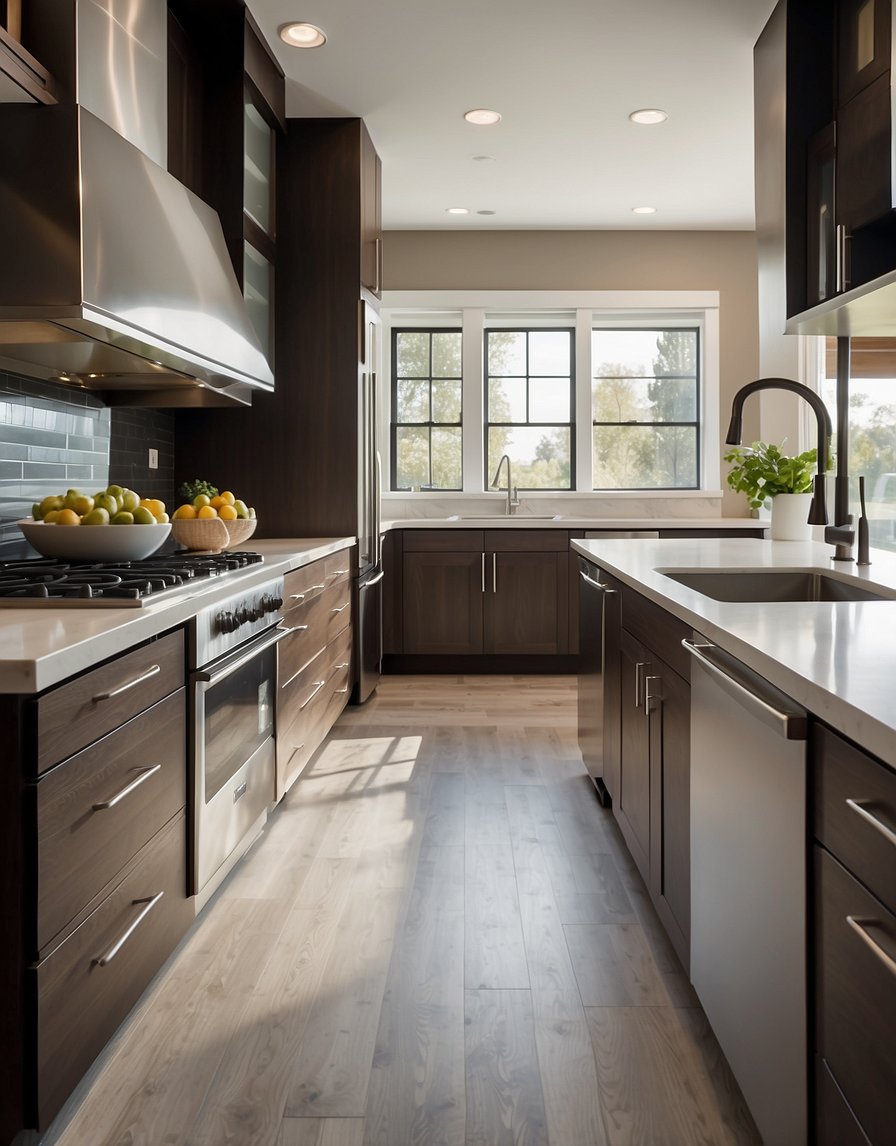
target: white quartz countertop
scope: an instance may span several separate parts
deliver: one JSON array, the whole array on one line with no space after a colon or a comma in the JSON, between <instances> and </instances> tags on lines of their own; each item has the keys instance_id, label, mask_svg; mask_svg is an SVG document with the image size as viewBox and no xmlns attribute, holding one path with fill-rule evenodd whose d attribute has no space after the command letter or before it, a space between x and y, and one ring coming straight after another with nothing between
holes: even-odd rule
<instances>
[{"instance_id":1,"label":"white quartz countertop","mask_svg":"<svg viewBox=\"0 0 896 1146\"><path fill-rule=\"evenodd\" d=\"M572 540L572 549L598 562L607 573L630 585L742 661L823 720L896 768L896 601L732 603L717 601L667 578L657 570L788 569L823 571L896 592L896 555L872 549L872 566L859 568L853 563L833 563L830 545L740 538L698 539L653 540Z\"/></svg>"},{"instance_id":2,"label":"white quartz countertop","mask_svg":"<svg viewBox=\"0 0 896 1146\"><path fill-rule=\"evenodd\" d=\"M390 529L546 529L626 531L692 530L696 531L717 529L754 531L768 527L768 523L755 518L599 518L570 515L539 516L524 513L512 515L455 515L443 518L427 517L390 520L383 524L384 531Z\"/></svg>"},{"instance_id":3,"label":"white quartz countertop","mask_svg":"<svg viewBox=\"0 0 896 1146\"><path fill-rule=\"evenodd\" d=\"M201 581L195 591L140 607L64 608L0 608L0 693L25 694L37 693L149 638L188 621L198 610L274 577L355 544L355 537L340 538L253 540L252 550L263 555L264 561L230 576Z\"/></svg>"}]
</instances>

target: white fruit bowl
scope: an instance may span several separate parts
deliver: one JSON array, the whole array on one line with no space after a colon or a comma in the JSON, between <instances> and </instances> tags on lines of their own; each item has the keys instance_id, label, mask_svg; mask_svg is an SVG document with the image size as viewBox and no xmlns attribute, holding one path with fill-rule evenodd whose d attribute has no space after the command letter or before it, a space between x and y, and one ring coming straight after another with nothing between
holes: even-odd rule
<instances>
[{"instance_id":1,"label":"white fruit bowl","mask_svg":"<svg viewBox=\"0 0 896 1146\"><path fill-rule=\"evenodd\" d=\"M167 538L171 530L170 523L151 525L81 525L67 526L41 522L30 519L18 520L17 524L28 541L39 553L46 557L90 561L115 561L140 560L154 553Z\"/></svg>"}]
</instances>

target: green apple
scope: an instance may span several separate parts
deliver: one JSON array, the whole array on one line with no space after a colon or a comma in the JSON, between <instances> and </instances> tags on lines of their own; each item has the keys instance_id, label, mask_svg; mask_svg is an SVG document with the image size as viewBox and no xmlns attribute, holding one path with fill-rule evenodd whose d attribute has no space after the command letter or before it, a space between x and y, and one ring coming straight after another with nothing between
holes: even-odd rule
<instances>
[{"instance_id":1,"label":"green apple","mask_svg":"<svg viewBox=\"0 0 896 1146\"><path fill-rule=\"evenodd\" d=\"M139 505L133 512L133 516L134 524L145 525L153 525L157 524L156 519L147 507Z\"/></svg>"},{"instance_id":2,"label":"green apple","mask_svg":"<svg viewBox=\"0 0 896 1146\"><path fill-rule=\"evenodd\" d=\"M131 525L135 524L134 514L132 512L125 510L121 510L111 518L111 525Z\"/></svg>"},{"instance_id":3,"label":"green apple","mask_svg":"<svg viewBox=\"0 0 896 1146\"><path fill-rule=\"evenodd\" d=\"M94 500L94 504L95 508L101 508L107 512L110 518L118 513L120 506L117 498L107 491L102 493L97 494Z\"/></svg>"},{"instance_id":4,"label":"green apple","mask_svg":"<svg viewBox=\"0 0 896 1146\"><path fill-rule=\"evenodd\" d=\"M140 503L139 495L134 491L130 489L124 489L119 500L120 504L122 510L133 513Z\"/></svg>"},{"instance_id":5,"label":"green apple","mask_svg":"<svg viewBox=\"0 0 896 1146\"><path fill-rule=\"evenodd\" d=\"M112 484L107 487L106 492L108 494L120 501L124 492L124 488L116 484Z\"/></svg>"},{"instance_id":6,"label":"green apple","mask_svg":"<svg viewBox=\"0 0 896 1146\"><path fill-rule=\"evenodd\" d=\"M86 526L95 525L108 525L110 522L110 516L107 510L102 507L95 507L82 517L81 524Z\"/></svg>"}]
</instances>

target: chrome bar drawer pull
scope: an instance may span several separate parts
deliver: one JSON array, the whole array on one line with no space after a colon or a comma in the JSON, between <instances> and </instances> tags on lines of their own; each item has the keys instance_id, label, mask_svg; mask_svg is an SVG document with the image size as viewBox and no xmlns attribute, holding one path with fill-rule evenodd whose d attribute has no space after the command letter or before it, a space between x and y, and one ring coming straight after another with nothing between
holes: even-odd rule
<instances>
[{"instance_id":1,"label":"chrome bar drawer pull","mask_svg":"<svg viewBox=\"0 0 896 1146\"><path fill-rule=\"evenodd\" d=\"M651 693L651 682L661 682L661 676L648 675L644 679L644 708L645 714L649 714L656 709L657 705L662 699L661 693L659 691L655 693Z\"/></svg>"},{"instance_id":2,"label":"chrome bar drawer pull","mask_svg":"<svg viewBox=\"0 0 896 1146\"><path fill-rule=\"evenodd\" d=\"M118 940L101 956L93 960L93 964L103 967L107 965L112 961L150 912L158 903L164 895L164 891L160 891L153 896L132 900L132 906L144 905L142 909Z\"/></svg>"},{"instance_id":3,"label":"chrome bar drawer pull","mask_svg":"<svg viewBox=\"0 0 896 1146\"><path fill-rule=\"evenodd\" d=\"M100 693L93 696L92 701L97 702L104 701L115 697L146 681L156 675L161 671L161 667L157 664L151 666L148 670L139 676L110 691Z\"/></svg>"},{"instance_id":4,"label":"chrome bar drawer pull","mask_svg":"<svg viewBox=\"0 0 896 1146\"><path fill-rule=\"evenodd\" d=\"M338 614L348 608L349 603L347 602L341 606L332 608L332 613Z\"/></svg>"},{"instance_id":5,"label":"chrome bar drawer pull","mask_svg":"<svg viewBox=\"0 0 896 1146\"><path fill-rule=\"evenodd\" d=\"M634 703L636 708L640 707L641 700L642 676L643 671L647 666L648 662L637 662L635 665L635 698Z\"/></svg>"},{"instance_id":6,"label":"chrome bar drawer pull","mask_svg":"<svg viewBox=\"0 0 896 1146\"><path fill-rule=\"evenodd\" d=\"M163 764L159 763L144 770L135 778L110 799L91 805L94 811L106 810L115 806L122 800L162 768Z\"/></svg>"},{"instance_id":7,"label":"chrome bar drawer pull","mask_svg":"<svg viewBox=\"0 0 896 1146\"><path fill-rule=\"evenodd\" d=\"M878 818L868 811L865 805L869 801L861 801L848 798L844 801L848 807L867 822L879 832L892 844L896 847L896 833L891 828Z\"/></svg>"},{"instance_id":8,"label":"chrome bar drawer pull","mask_svg":"<svg viewBox=\"0 0 896 1146\"><path fill-rule=\"evenodd\" d=\"M608 595L617 593L617 590L597 581L590 577L583 571L580 570L580 576L586 583L599 590L603 593Z\"/></svg>"},{"instance_id":9,"label":"chrome bar drawer pull","mask_svg":"<svg viewBox=\"0 0 896 1146\"><path fill-rule=\"evenodd\" d=\"M301 712L316 696L325 685L327 681L321 680L316 682L315 686L310 694L304 702L298 707Z\"/></svg>"},{"instance_id":10,"label":"chrome bar drawer pull","mask_svg":"<svg viewBox=\"0 0 896 1146\"><path fill-rule=\"evenodd\" d=\"M873 926L880 921L872 919L863 919L851 916L845 917L847 923L864 943L892 974L896 976L896 960L876 942L868 933L866 927Z\"/></svg>"}]
</instances>

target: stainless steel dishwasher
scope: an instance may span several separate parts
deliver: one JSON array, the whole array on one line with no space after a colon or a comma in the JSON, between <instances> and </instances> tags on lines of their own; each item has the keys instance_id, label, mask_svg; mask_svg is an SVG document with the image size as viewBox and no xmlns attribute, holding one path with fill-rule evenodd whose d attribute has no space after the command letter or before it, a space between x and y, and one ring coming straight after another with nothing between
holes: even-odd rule
<instances>
[{"instance_id":1,"label":"stainless steel dishwasher","mask_svg":"<svg viewBox=\"0 0 896 1146\"><path fill-rule=\"evenodd\" d=\"M697 636L682 643L694 659L691 681L691 981L738 1082L766 1146L799 1146L807 1141L806 986L806 712L768 682L721 649Z\"/></svg>"}]
</instances>

